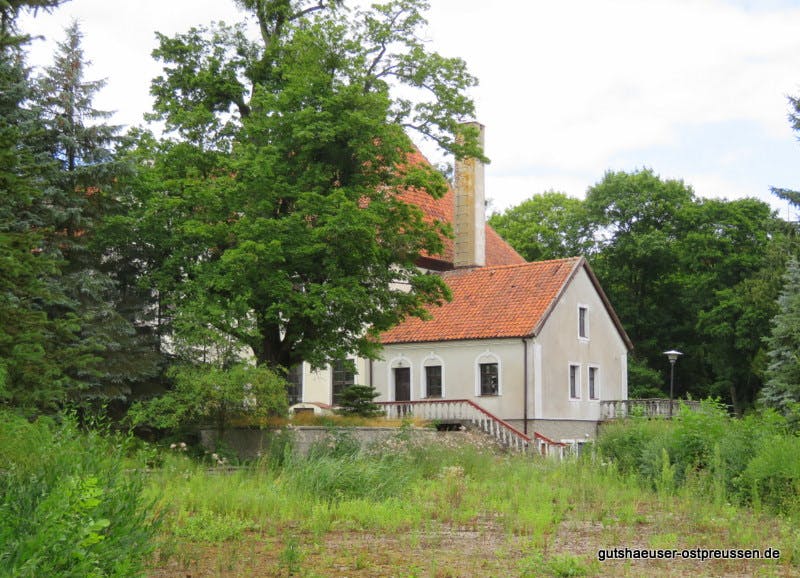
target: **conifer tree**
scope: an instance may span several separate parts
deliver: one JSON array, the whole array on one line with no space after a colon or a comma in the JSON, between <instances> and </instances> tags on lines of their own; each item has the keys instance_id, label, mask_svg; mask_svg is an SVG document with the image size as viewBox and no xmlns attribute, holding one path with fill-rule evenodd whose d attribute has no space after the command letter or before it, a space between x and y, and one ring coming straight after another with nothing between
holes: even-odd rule
<instances>
[{"instance_id":1,"label":"conifer tree","mask_svg":"<svg viewBox=\"0 0 800 578\"><path fill-rule=\"evenodd\" d=\"M19 29L17 19L21 11L55 7L59 1L0 2L0 402L17 406L47 408L62 397L63 376L52 348L53 335L70 333L70 324L49 317L44 305L61 299L60 290L47 281L59 272L61 263L58 257L44 250L44 237L50 224L42 210L42 192L51 166L46 155L36 146L43 129L38 117L27 105L31 96L29 71L25 65L24 49L28 37Z\"/></svg>"},{"instance_id":2,"label":"conifer tree","mask_svg":"<svg viewBox=\"0 0 800 578\"><path fill-rule=\"evenodd\" d=\"M784 278L784 286L778 301L779 311L773 320L772 333L764 340L768 347L769 362L765 374L765 385L761 392L761 399L765 405L787 412L793 402L800 402L800 265L795 258L789 262Z\"/></svg>"},{"instance_id":3,"label":"conifer tree","mask_svg":"<svg viewBox=\"0 0 800 578\"><path fill-rule=\"evenodd\" d=\"M50 306L49 313L53 318L66 317L74 321L75 332L59 345L62 352L67 353L63 369L75 398L125 398L131 391L131 385L141 378L154 375L157 370L152 352L141 342L133 325L119 310L124 298L111 271L104 267L106 241L96 233L100 223L113 208L115 181L127 169L125 164L117 161L113 150L118 141L119 128L104 122L112 113L93 108L94 97L106 82L85 80L85 70L90 63L85 59L81 44L82 35L77 22L66 28L66 39L58 44L53 63L38 80L35 106L44 128L42 143L54 165L46 191L47 203L53 228L48 249L63 259L61 275L51 280L63 291L65 299Z\"/></svg>"}]
</instances>

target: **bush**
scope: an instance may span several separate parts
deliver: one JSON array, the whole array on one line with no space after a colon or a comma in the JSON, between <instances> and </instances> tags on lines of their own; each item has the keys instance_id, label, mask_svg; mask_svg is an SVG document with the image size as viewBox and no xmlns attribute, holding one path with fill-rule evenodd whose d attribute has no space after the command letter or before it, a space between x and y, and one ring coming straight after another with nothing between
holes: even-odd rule
<instances>
[{"instance_id":1,"label":"bush","mask_svg":"<svg viewBox=\"0 0 800 578\"><path fill-rule=\"evenodd\" d=\"M32 423L8 412L0 412L0 465L0 501L0 559L3 563L3 571L15 576L133 576L141 573L144 560L152 550L152 540L157 530L157 522L148 517L148 508L142 502L143 481L140 474L127 472L123 462L126 444L124 439L95 431L81 433L72 418L66 418L60 423L45 418Z\"/></svg>"},{"instance_id":2,"label":"bush","mask_svg":"<svg viewBox=\"0 0 800 578\"><path fill-rule=\"evenodd\" d=\"M800 514L800 438L793 436L774 437L765 443L748 464L743 476L743 486L750 487L752 502L762 504L773 513Z\"/></svg>"},{"instance_id":3,"label":"bush","mask_svg":"<svg viewBox=\"0 0 800 578\"><path fill-rule=\"evenodd\" d=\"M351 385L341 392L338 412L344 415L355 415L363 417L374 417L382 414L383 410L373 400L380 395L374 387L365 385Z\"/></svg>"},{"instance_id":4,"label":"bush","mask_svg":"<svg viewBox=\"0 0 800 578\"><path fill-rule=\"evenodd\" d=\"M690 482L689 490L718 502L731 500L740 504L761 503L774 512L800 514L800 440L791 433L787 419L772 410L752 414L740 419L729 417L721 405L712 401L704 401L697 412L684 407L673 421L661 420L631 419L605 426L596 445L603 459L613 462L621 473L637 476L643 483L660 492L670 493Z\"/></svg>"}]
</instances>

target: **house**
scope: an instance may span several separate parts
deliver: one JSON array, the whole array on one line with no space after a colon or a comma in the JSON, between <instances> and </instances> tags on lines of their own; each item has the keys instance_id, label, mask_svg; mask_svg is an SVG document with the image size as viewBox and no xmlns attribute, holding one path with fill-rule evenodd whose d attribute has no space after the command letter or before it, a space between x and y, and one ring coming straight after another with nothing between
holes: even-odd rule
<instances>
[{"instance_id":1,"label":"house","mask_svg":"<svg viewBox=\"0 0 800 578\"><path fill-rule=\"evenodd\" d=\"M465 400L527 434L537 432L554 440L574 442L595 436L603 400L627 400L627 355L633 345L584 257L528 263L486 223L483 164L473 158L457 162L454 186L441 199L433 199L423 191L407 191L402 198L421 207L428 218L453 223L454 239L446 240L442 255L420 255L419 266L444 277L454 296L451 302L429 308L430 320L411 318L381 335L384 349L381 361L355 360L355 373L343 360L320 372L296 370L293 376L296 400L336 404L337 392L356 382L374 386L381 396L376 401ZM409 162L426 162L419 154Z\"/></svg>"},{"instance_id":2,"label":"house","mask_svg":"<svg viewBox=\"0 0 800 578\"><path fill-rule=\"evenodd\" d=\"M431 320L410 319L382 335L383 359L372 364L372 383L381 394L379 401L442 399L468 399L525 433L537 432L557 441L576 441L595 436L602 400L627 399L627 354L632 346L585 258L580 258L455 270L443 274L454 296L451 302L430 309Z\"/></svg>"}]
</instances>

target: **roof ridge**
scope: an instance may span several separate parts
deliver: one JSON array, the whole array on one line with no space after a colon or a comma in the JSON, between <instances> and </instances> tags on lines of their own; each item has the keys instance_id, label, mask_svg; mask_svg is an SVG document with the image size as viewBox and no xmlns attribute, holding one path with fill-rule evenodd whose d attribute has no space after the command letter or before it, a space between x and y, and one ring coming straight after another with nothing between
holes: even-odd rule
<instances>
[{"instance_id":1,"label":"roof ridge","mask_svg":"<svg viewBox=\"0 0 800 578\"><path fill-rule=\"evenodd\" d=\"M552 259L537 261L528 261L523 263L519 263L500 265L496 265L476 267L463 267L446 271L446 273L474 272L488 270L508 269L515 268L528 267L532 265L537 265L558 263L565 262L576 262L584 258L583 256L573 256L564 258Z\"/></svg>"}]
</instances>

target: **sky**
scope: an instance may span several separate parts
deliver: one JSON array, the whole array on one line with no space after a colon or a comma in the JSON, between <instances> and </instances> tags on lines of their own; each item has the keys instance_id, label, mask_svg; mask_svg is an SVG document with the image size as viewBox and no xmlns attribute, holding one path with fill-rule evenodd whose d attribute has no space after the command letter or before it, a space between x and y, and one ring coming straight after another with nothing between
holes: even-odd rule
<instances>
[{"instance_id":1,"label":"sky","mask_svg":"<svg viewBox=\"0 0 800 578\"><path fill-rule=\"evenodd\" d=\"M486 193L493 211L502 211L546 190L556 190L580 198L609 171L633 171L648 167L663 178L683 179L699 196L725 198L757 197L771 204L785 219L799 217L769 192L771 186L800 190L800 141L788 122L788 95L800 96L800 0L497 0L431 0L426 36L430 49L449 57L461 57L481 84L469 92L476 104L477 120L486 125ZM150 109L149 81L161 71L150 55L156 44L154 31L170 35L216 20L234 23L245 17L229 0L72 0L51 13L25 18L23 29L46 39L34 41L30 51L32 64L47 65L66 25L76 18L82 28L85 55L93 62L85 78L108 80L95 102L98 109L115 111L114 123L132 126L143 124L143 114ZM423 151L436 162L440 161L435 150L422 143Z\"/></svg>"}]
</instances>

